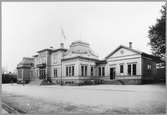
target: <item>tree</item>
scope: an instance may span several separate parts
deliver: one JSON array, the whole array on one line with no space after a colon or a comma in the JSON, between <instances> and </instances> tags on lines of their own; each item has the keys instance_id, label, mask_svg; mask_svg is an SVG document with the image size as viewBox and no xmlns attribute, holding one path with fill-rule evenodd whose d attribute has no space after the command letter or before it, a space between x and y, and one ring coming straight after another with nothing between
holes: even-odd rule
<instances>
[{"instance_id":1,"label":"tree","mask_svg":"<svg viewBox=\"0 0 167 115\"><path fill-rule=\"evenodd\" d=\"M161 15L161 17L160 18L156 20L156 24L149 27L149 36L148 36L150 41L149 43L151 46L152 54L159 57L164 58L165 58L166 46L166 38L165 34L166 30L166 5L167 4L163 5L161 11L160 9Z\"/></svg>"}]
</instances>

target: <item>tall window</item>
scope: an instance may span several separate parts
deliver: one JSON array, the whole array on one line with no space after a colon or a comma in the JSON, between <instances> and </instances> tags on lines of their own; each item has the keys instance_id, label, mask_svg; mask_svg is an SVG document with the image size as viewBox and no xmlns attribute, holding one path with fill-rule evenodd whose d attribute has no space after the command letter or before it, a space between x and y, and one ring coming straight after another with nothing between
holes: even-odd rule
<instances>
[{"instance_id":1,"label":"tall window","mask_svg":"<svg viewBox=\"0 0 167 115\"><path fill-rule=\"evenodd\" d=\"M59 76L57 74L57 69L55 67L54 72L54 77L55 77Z\"/></svg>"},{"instance_id":2,"label":"tall window","mask_svg":"<svg viewBox=\"0 0 167 115\"><path fill-rule=\"evenodd\" d=\"M105 76L105 67L102 67L102 76Z\"/></svg>"},{"instance_id":3,"label":"tall window","mask_svg":"<svg viewBox=\"0 0 167 115\"><path fill-rule=\"evenodd\" d=\"M68 76L68 67L66 67L66 76Z\"/></svg>"},{"instance_id":4,"label":"tall window","mask_svg":"<svg viewBox=\"0 0 167 115\"><path fill-rule=\"evenodd\" d=\"M45 73L45 69L40 69L39 72L39 76L40 74L39 78L41 79L45 79L46 75Z\"/></svg>"},{"instance_id":5,"label":"tall window","mask_svg":"<svg viewBox=\"0 0 167 115\"><path fill-rule=\"evenodd\" d=\"M81 76L84 76L84 66L82 64L81 69Z\"/></svg>"},{"instance_id":6,"label":"tall window","mask_svg":"<svg viewBox=\"0 0 167 115\"><path fill-rule=\"evenodd\" d=\"M131 64L128 64L128 75L131 75Z\"/></svg>"},{"instance_id":7,"label":"tall window","mask_svg":"<svg viewBox=\"0 0 167 115\"><path fill-rule=\"evenodd\" d=\"M128 64L128 75L136 75L137 71L136 73L136 66L137 68L136 64Z\"/></svg>"},{"instance_id":8,"label":"tall window","mask_svg":"<svg viewBox=\"0 0 167 115\"><path fill-rule=\"evenodd\" d=\"M69 67L69 76L71 76L71 67Z\"/></svg>"},{"instance_id":9,"label":"tall window","mask_svg":"<svg viewBox=\"0 0 167 115\"><path fill-rule=\"evenodd\" d=\"M81 65L81 76L87 76L87 65Z\"/></svg>"},{"instance_id":10,"label":"tall window","mask_svg":"<svg viewBox=\"0 0 167 115\"><path fill-rule=\"evenodd\" d=\"M148 71L149 70L151 70L151 65L149 63L147 66Z\"/></svg>"},{"instance_id":11,"label":"tall window","mask_svg":"<svg viewBox=\"0 0 167 115\"><path fill-rule=\"evenodd\" d=\"M74 66L72 66L72 76L74 76Z\"/></svg>"},{"instance_id":12,"label":"tall window","mask_svg":"<svg viewBox=\"0 0 167 115\"><path fill-rule=\"evenodd\" d=\"M93 66L91 66L91 76L93 76Z\"/></svg>"},{"instance_id":13,"label":"tall window","mask_svg":"<svg viewBox=\"0 0 167 115\"><path fill-rule=\"evenodd\" d=\"M66 76L74 76L74 69L75 71L74 65L71 66L70 64L70 66L66 66Z\"/></svg>"},{"instance_id":14,"label":"tall window","mask_svg":"<svg viewBox=\"0 0 167 115\"><path fill-rule=\"evenodd\" d=\"M99 76L101 76L101 67L99 67Z\"/></svg>"},{"instance_id":15,"label":"tall window","mask_svg":"<svg viewBox=\"0 0 167 115\"><path fill-rule=\"evenodd\" d=\"M87 76L87 66L85 66L85 76Z\"/></svg>"},{"instance_id":16,"label":"tall window","mask_svg":"<svg viewBox=\"0 0 167 115\"><path fill-rule=\"evenodd\" d=\"M136 75L136 64L133 64L133 75Z\"/></svg>"},{"instance_id":17,"label":"tall window","mask_svg":"<svg viewBox=\"0 0 167 115\"><path fill-rule=\"evenodd\" d=\"M123 67L125 66L121 65L120 66L120 73L123 73L124 69Z\"/></svg>"}]
</instances>

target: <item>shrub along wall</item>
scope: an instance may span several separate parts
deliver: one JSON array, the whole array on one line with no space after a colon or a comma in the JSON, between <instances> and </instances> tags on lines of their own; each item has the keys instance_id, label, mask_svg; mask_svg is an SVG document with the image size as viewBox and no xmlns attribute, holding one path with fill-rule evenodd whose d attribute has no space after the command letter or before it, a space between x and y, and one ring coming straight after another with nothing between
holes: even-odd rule
<instances>
[{"instance_id":1,"label":"shrub along wall","mask_svg":"<svg viewBox=\"0 0 167 115\"><path fill-rule=\"evenodd\" d=\"M2 83L16 83L17 81L17 75L11 74L2 74Z\"/></svg>"}]
</instances>

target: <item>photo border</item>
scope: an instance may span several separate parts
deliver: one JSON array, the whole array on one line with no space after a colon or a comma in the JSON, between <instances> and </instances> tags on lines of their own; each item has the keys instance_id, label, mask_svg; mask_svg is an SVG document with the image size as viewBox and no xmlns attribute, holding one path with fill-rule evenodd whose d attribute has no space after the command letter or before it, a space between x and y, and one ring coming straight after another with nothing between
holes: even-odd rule
<instances>
[{"instance_id":1,"label":"photo border","mask_svg":"<svg viewBox=\"0 0 167 115\"><path fill-rule=\"evenodd\" d=\"M3 47L2 40L2 2L166 2L167 4L167 2L164 0L0 0L0 31L1 29L0 34L0 47L1 45L0 50L0 67L1 65L0 72L0 77L1 75L0 84L1 88L0 89L0 104L2 104L1 97L2 99L1 93L2 95L2 45ZM86 115L84 114L91 115L99 115L97 114L102 115L98 113L56 113L54 114L46 114L47 115L55 115L55 114L57 115ZM166 103L166 111L165 115L167 112L167 100ZM0 113L2 113L2 109L0 106ZM105 115L110 115L112 114L105 113ZM166 52L165 56L166 55L165 59L166 61L167 54ZM166 92L167 90L167 81L166 83ZM167 78L167 70L166 72L166 80ZM25 114L28 115L34 115L32 114ZM162 114L155 114L158 115L164 115ZM37 115L41 115L39 114L34 114ZM166 22L166 26L167 28L167 24ZM166 32L167 34L167 30L166 28ZM166 43L167 45L167 41L166 39ZM167 5L166 3L166 8L167 6ZM167 61L166 64L167 66ZM148 114L151 115L153 114ZM153 115L155 115L154 113ZM166 19L167 21L167 18ZM166 51L167 53L167 50ZM166 71L166 68L165 69ZM166 93L167 95L167 92Z\"/></svg>"}]
</instances>

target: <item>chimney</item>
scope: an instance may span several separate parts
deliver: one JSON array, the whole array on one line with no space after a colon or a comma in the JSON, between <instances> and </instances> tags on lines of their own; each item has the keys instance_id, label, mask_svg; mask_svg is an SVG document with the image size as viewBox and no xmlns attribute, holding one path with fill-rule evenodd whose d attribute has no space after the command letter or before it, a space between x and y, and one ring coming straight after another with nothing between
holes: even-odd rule
<instances>
[{"instance_id":1,"label":"chimney","mask_svg":"<svg viewBox=\"0 0 167 115\"><path fill-rule=\"evenodd\" d=\"M64 50L64 43L60 43L60 48L63 48Z\"/></svg>"},{"instance_id":2,"label":"chimney","mask_svg":"<svg viewBox=\"0 0 167 115\"><path fill-rule=\"evenodd\" d=\"M50 46L51 49L53 49L53 46Z\"/></svg>"},{"instance_id":3,"label":"chimney","mask_svg":"<svg viewBox=\"0 0 167 115\"><path fill-rule=\"evenodd\" d=\"M129 42L129 48L132 48L132 42Z\"/></svg>"}]
</instances>

